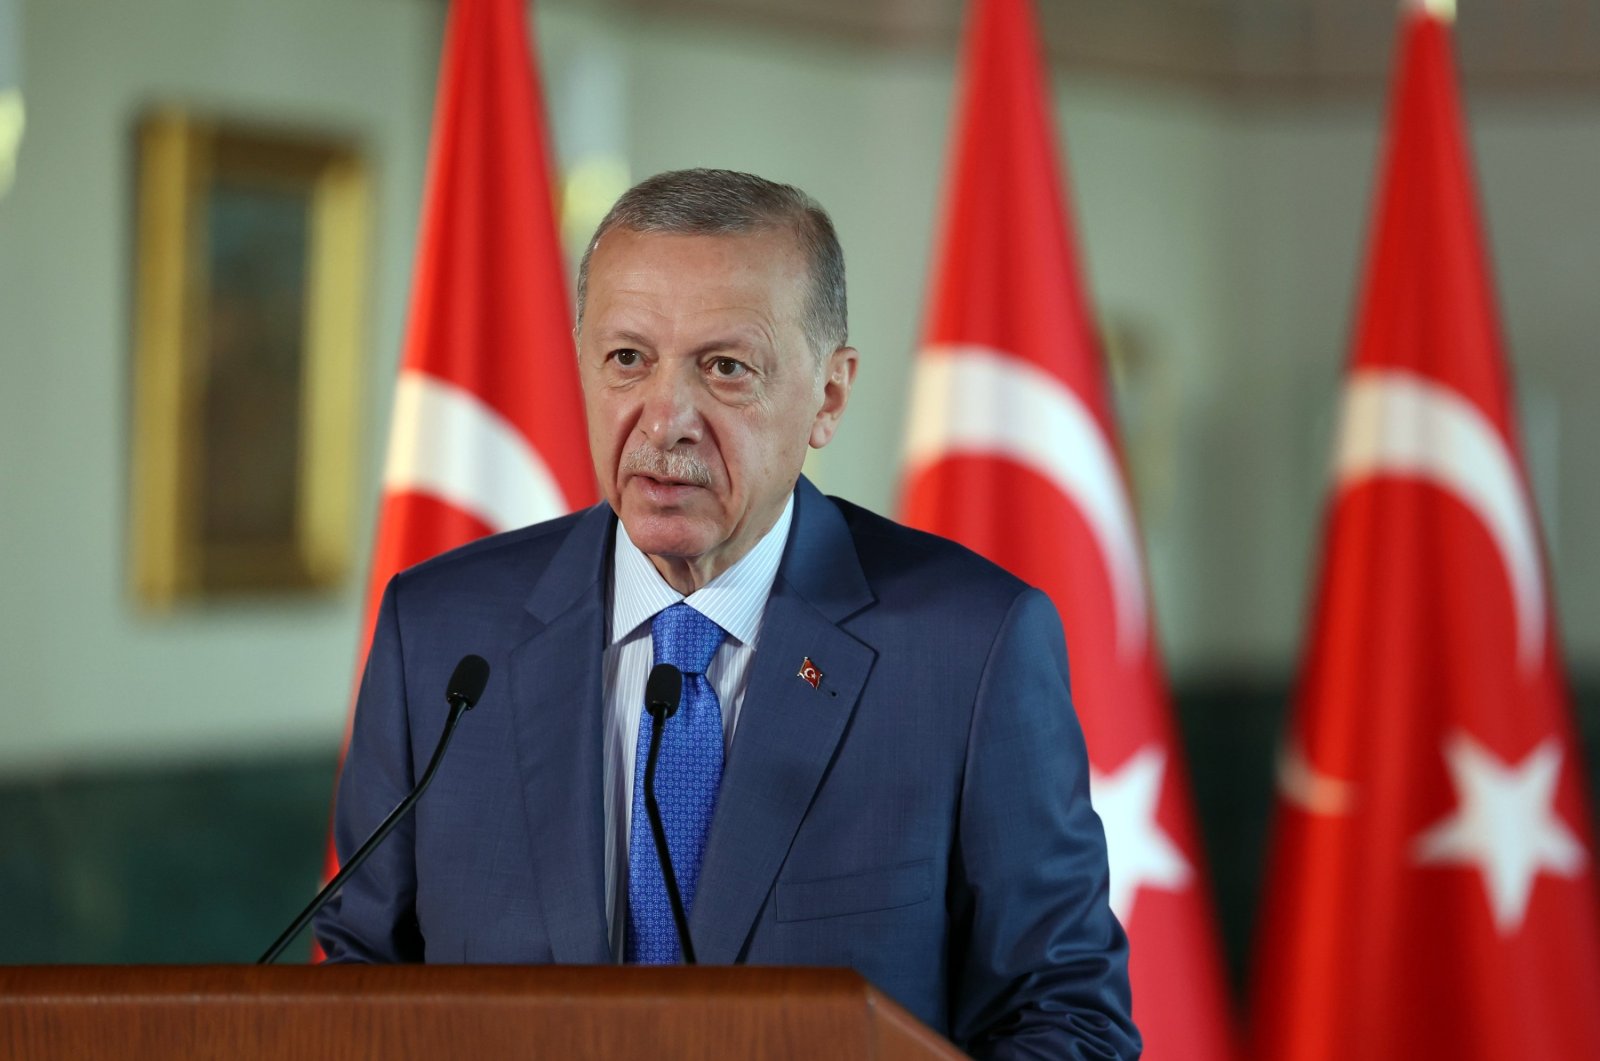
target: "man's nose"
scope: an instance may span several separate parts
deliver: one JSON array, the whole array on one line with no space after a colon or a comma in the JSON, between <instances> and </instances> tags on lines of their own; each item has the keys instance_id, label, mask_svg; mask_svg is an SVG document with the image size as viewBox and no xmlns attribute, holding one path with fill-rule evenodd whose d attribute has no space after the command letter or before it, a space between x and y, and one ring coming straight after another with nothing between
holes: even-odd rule
<instances>
[{"instance_id":1,"label":"man's nose","mask_svg":"<svg viewBox=\"0 0 1600 1061\"><path fill-rule=\"evenodd\" d=\"M655 447L664 450L697 443L702 437L704 425L698 408L699 390L691 373L674 364L663 364L649 378L640 419L640 428Z\"/></svg>"}]
</instances>

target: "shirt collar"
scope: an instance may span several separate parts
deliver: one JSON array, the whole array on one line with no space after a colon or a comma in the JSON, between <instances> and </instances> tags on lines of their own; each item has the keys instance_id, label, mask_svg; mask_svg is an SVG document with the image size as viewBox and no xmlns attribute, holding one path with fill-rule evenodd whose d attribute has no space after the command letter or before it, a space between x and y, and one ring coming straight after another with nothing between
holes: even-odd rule
<instances>
[{"instance_id":1,"label":"shirt collar","mask_svg":"<svg viewBox=\"0 0 1600 1061\"><path fill-rule=\"evenodd\" d=\"M683 601L714 622L733 639L752 647L759 635L764 608L779 567L793 517L794 499L792 491L777 522L743 558L687 598L672 588L658 572L648 557L633 543L619 519L615 529L610 640L613 645L630 635L637 627L671 605Z\"/></svg>"}]
</instances>

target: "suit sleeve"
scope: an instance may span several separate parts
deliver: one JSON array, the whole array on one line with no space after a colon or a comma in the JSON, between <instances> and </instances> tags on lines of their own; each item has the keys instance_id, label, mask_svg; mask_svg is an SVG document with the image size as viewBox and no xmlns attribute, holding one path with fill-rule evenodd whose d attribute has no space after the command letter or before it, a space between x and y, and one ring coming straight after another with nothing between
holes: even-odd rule
<instances>
[{"instance_id":1,"label":"suit sleeve","mask_svg":"<svg viewBox=\"0 0 1600 1061\"><path fill-rule=\"evenodd\" d=\"M337 789L334 813L334 840L339 861L343 865L397 804L407 797L414 783L398 600L398 583L391 579L383 597L358 696L349 744ZM414 817L401 822L315 919L315 933L330 962L406 962L423 960L423 943L415 912L416 873Z\"/></svg>"},{"instance_id":2,"label":"suit sleeve","mask_svg":"<svg viewBox=\"0 0 1600 1061\"><path fill-rule=\"evenodd\" d=\"M1090 804L1086 747L1071 701L1064 638L1053 604L1038 590L1028 590L1014 602L998 633L981 678L969 736L952 879L952 911L955 936L951 1033L977 1058L1136 1058L1142 1046L1131 1016L1127 938L1108 905L1109 876L1103 827Z\"/></svg>"}]
</instances>

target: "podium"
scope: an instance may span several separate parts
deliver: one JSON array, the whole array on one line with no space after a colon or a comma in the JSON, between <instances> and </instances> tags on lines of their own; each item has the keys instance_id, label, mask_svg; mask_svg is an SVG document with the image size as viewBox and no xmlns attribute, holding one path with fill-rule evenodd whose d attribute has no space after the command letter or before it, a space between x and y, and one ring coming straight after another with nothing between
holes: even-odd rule
<instances>
[{"instance_id":1,"label":"podium","mask_svg":"<svg viewBox=\"0 0 1600 1061\"><path fill-rule=\"evenodd\" d=\"M852 971L813 968L549 966L407 966L74 966L0 967L0 1057L47 1061L62 1059L236 1059L240 1061L304 1061L321 1058L391 1061L518 1058L599 1059L611 1058L878 1061L957 1059L964 1056Z\"/></svg>"}]
</instances>

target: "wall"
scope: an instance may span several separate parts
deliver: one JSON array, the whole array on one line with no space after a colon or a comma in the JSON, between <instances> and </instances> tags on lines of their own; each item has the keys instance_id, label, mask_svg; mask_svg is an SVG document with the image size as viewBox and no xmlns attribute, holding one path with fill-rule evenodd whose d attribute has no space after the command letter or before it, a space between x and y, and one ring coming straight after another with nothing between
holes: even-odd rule
<instances>
[{"instance_id":1,"label":"wall","mask_svg":"<svg viewBox=\"0 0 1600 1061\"><path fill-rule=\"evenodd\" d=\"M177 101L214 111L345 130L362 140L377 175L369 363L375 367L366 411L364 510L370 513L387 385L404 309L436 59L439 12L435 5L387 0L228 0L33 0L20 10L28 121L15 187L0 204L0 419L0 674L6 702L0 713L0 770L15 773L144 758L197 758L329 745L338 739L355 646L355 587L324 599L249 602L155 616L142 613L127 591L127 495L133 215L131 131L138 112L148 103Z\"/></svg>"}]
</instances>

